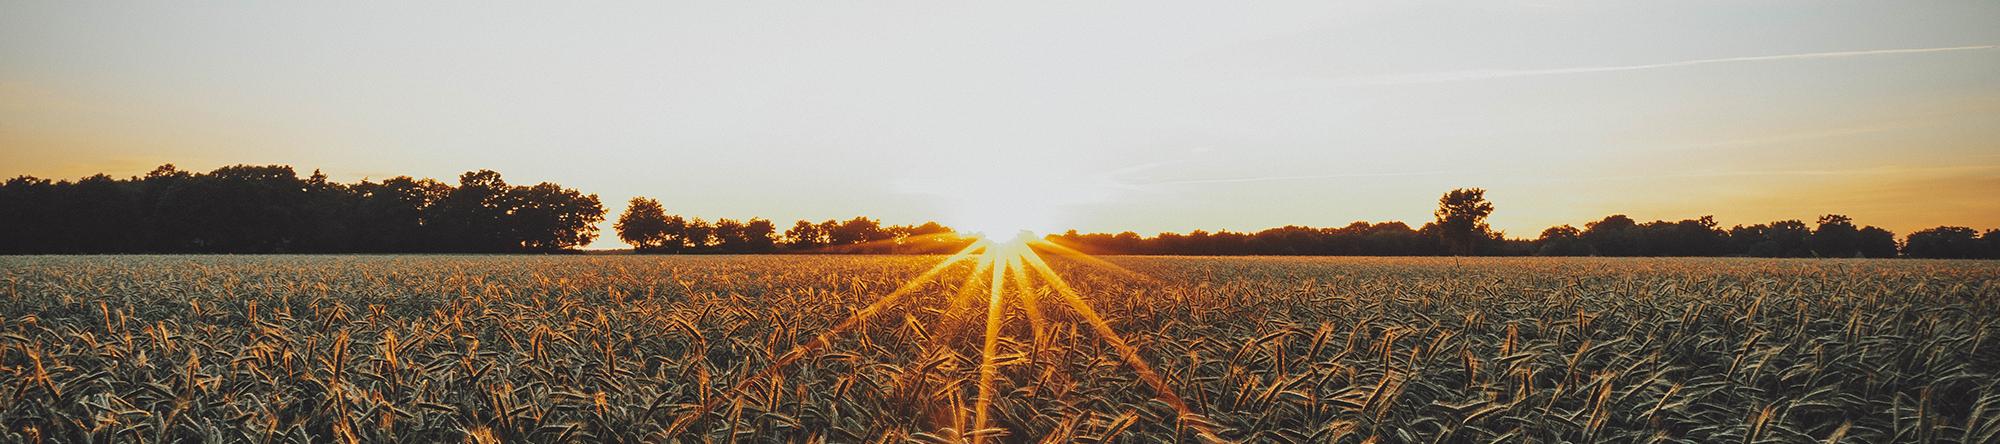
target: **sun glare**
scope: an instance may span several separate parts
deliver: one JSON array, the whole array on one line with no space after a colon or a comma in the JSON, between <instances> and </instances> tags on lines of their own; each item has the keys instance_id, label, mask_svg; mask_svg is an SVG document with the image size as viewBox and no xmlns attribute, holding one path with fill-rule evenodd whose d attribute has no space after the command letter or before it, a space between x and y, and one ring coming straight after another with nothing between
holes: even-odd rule
<instances>
[{"instance_id":1,"label":"sun glare","mask_svg":"<svg viewBox=\"0 0 2000 444\"><path fill-rule=\"evenodd\" d=\"M955 212L945 223L966 233L976 234L983 238L991 239L997 242L1014 240L1027 235L1023 233L1045 232L1052 229L1049 225L1049 211L1036 205L994 205L993 207L965 208Z\"/></svg>"},{"instance_id":2,"label":"sun glare","mask_svg":"<svg viewBox=\"0 0 2000 444\"><path fill-rule=\"evenodd\" d=\"M1069 222L1070 206L1094 202L1104 197L1095 187L1063 171L1037 161L1004 157L996 159L967 159L968 167L942 172L923 173L899 180L899 186L909 193L931 196L941 223L965 233L1003 240L1025 230L1044 234L1061 231Z\"/></svg>"},{"instance_id":3,"label":"sun glare","mask_svg":"<svg viewBox=\"0 0 2000 444\"><path fill-rule=\"evenodd\" d=\"M954 294L969 296L984 292L984 304L969 304L959 309L983 306L985 323L975 407L969 412L971 426L959 433L988 430L992 425L989 411L998 393L993 383L999 364L1002 324L1007 322L1009 308L1017 306L1025 312L1034 344L1042 343L1049 319L1043 313L1046 308L1066 309L1079 324L1085 324L1113 349L1142 382L1153 390L1158 400L1175 409L1181 422L1205 438L1219 440L1199 413L1194 412L1139 355L1137 351L1042 257L1044 252L1072 260L1076 263L1144 280L1148 277L1040 238L1015 218L998 218L972 232L975 241L808 342L783 355L755 375L741 380L731 392L740 394L757 381L775 377L784 367L832 345L833 339L877 313L892 306L948 270L961 269L955 265L970 263L970 270ZM711 412L725 397L715 397L677 423L695 421ZM922 356L929 356L946 344L935 342L926 345ZM991 435L982 432L969 435L970 442L981 442ZM1005 342L1018 344L1027 337Z\"/></svg>"},{"instance_id":4,"label":"sun glare","mask_svg":"<svg viewBox=\"0 0 2000 444\"><path fill-rule=\"evenodd\" d=\"M976 236L988 242L991 242L997 245L1005 245L1010 246L1018 244L1024 244L1027 240L1036 238L1036 234L1033 231L1025 229L1018 229L1011 232L1000 230L975 232Z\"/></svg>"}]
</instances>

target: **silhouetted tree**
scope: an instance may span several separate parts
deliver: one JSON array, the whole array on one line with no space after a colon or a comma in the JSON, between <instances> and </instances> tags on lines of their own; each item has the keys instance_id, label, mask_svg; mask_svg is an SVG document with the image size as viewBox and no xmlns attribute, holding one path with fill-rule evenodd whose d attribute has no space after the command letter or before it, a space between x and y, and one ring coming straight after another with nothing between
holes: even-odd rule
<instances>
[{"instance_id":1,"label":"silhouetted tree","mask_svg":"<svg viewBox=\"0 0 2000 444\"><path fill-rule=\"evenodd\" d=\"M461 179L473 186L463 191L434 181L400 177L381 182L338 183L319 171L301 179L289 165L231 165L206 173L190 173L167 163L140 178L116 179L100 173L72 183L23 176L0 185L0 253L122 253L141 252L278 253L550 250L578 246L594 237L594 223L603 217L593 198L552 184L509 188L491 171L471 172Z\"/></svg>"},{"instance_id":2,"label":"silhouetted tree","mask_svg":"<svg viewBox=\"0 0 2000 444\"><path fill-rule=\"evenodd\" d=\"M294 243L284 251L318 253L351 251L355 242L357 221L350 216L356 214L359 201L352 186L331 181L322 171L316 170L304 180L304 199L297 204L299 221L294 227L295 232L288 236Z\"/></svg>"},{"instance_id":3,"label":"silhouetted tree","mask_svg":"<svg viewBox=\"0 0 2000 444\"><path fill-rule=\"evenodd\" d=\"M664 220L662 227L665 241L660 248L661 251L678 253L687 251L690 247L689 234L689 221L678 215L668 215Z\"/></svg>"},{"instance_id":4,"label":"silhouetted tree","mask_svg":"<svg viewBox=\"0 0 2000 444\"><path fill-rule=\"evenodd\" d=\"M1439 240L1437 224L1427 224L1425 230L1413 230L1401 222L1370 223L1357 222L1341 228L1319 228L1292 226L1270 229L1248 234L1225 230L1214 232L1196 230L1186 234L1162 233L1148 239L1128 231L1117 234L1067 232L1047 237L1053 241L1089 254L1236 255L1256 254L1277 255L1302 254L1329 255L1433 255L1445 252ZM1533 245L1527 241L1505 242L1488 240L1489 253L1526 255L1533 253Z\"/></svg>"},{"instance_id":5,"label":"silhouetted tree","mask_svg":"<svg viewBox=\"0 0 2000 444\"><path fill-rule=\"evenodd\" d=\"M1301 255L1318 254L1323 245L1320 238L1325 237L1324 232L1308 227L1287 225L1283 227L1268 229L1252 234L1247 242L1250 253L1266 255Z\"/></svg>"},{"instance_id":6,"label":"silhouetted tree","mask_svg":"<svg viewBox=\"0 0 2000 444\"><path fill-rule=\"evenodd\" d=\"M715 234L714 227L700 217L686 220L681 232L682 248L686 251L703 251L712 247L715 242Z\"/></svg>"},{"instance_id":7,"label":"silhouetted tree","mask_svg":"<svg viewBox=\"0 0 2000 444\"><path fill-rule=\"evenodd\" d=\"M174 241L173 250L182 251L224 253L265 253L291 251L298 226L303 219L304 183L289 166L277 165L254 166L235 165L219 168L207 174L192 177L188 182L167 191L160 205L167 232L180 235Z\"/></svg>"},{"instance_id":8,"label":"silhouetted tree","mask_svg":"<svg viewBox=\"0 0 2000 444\"><path fill-rule=\"evenodd\" d=\"M712 232L716 243L716 251L727 253L740 253L748 250L748 239L744 234L744 224L732 219L723 218L717 220Z\"/></svg>"},{"instance_id":9,"label":"silhouetted tree","mask_svg":"<svg viewBox=\"0 0 2000 444\"><path fill-rule=\"evenodd\" d=\"M1594 222L1587 223L1580 236L1599 254L1606 256L1638 256L1641 252L1640 234L1637 223L1627 215L1615 214Z\"/></svg>"},{"instance_id":10,"label":"silhouetted tree","mask_svg":"<svg viewBox=\"0 0 2000 444\"><path fill-rule=\"evenodd\" d=\"M604 212L596 197L550 183L510 187L497 172L482 170L462 174L456 187L433 180L396 177L380 182L336 183L319 171L301 179L289 165L231 165L206 173L187 172L168 163L141 177L119 179L100 174L69 182L22 176L0 183L0 253L214 252L219 253L452 251L459 252L560 251L592 242ZM1416 230L1401 222L1356 222L1340 227L1287 226L1252 232L1198 230L1144 237L1128 231L1116 234L1067 232L1047 239L1093 254L1322 255L1434 255L1438 254L1679 256L1738 255L1781 257L1895 257L1899 250L1911 257L2000 258L2000 229L1979 233L1966 227L1940 227L1919 232L1900 245L1894 234L1874 226L1859 227L1844 215L1825 215L1814 228L1796 220L1718 229L1713 217L1640 223L1622 215L1612 215L1578 229L1567 225L1545 229L1536 240L1509 239L1484 224L1493 207L1478 188L1445 193L1431 222ZM760 253L778 250L779 236L770 220L720 219L714 224L667 214L657 201L636 197L617 225L620 238L642 252L707 252ZM946 253L972 242L936 222L885 227L870 217L796 222L782 237L787 251L862 253Z\"/></svg>"},{"instance_id":11,"label":"silhouetted tree","mask_svg":"<svg viewBox=\"0 0 2000 444\"><path fill-rule=\"evenodd\" d=\"M823 239L827 247L843 245L840 241L836 240L835 233L840 230L842 224L838 221L833 219L830 219L820 222L816 226L817 230L824 235Z\"/></svg>"},{"instance_id":12,"label":"silhouetted tree","mask_svg":"<svg viewBox=\"0 0 2000 444\"><path fill-rule=\"evenodd\" d=\"M1786 220L1771 223L1762 232L1762 240L1754 244L1747 253L1752 256L1765 257L1812 257L1809 245L1811 231L1803 222L1796 220Z\"/></svg>"},{"instance_id":13,"label":"silhouetted tree","mask_svg":"<svg viewBox=\"0 0 2000 444\"><path fill-rule=\"evenodd\" d=\"M1674 222L1660 221L1649 222L1638 226L1636 230L1625 233L1635 237L1637 248L1632 255L1647 256L1706 256L1718 254L1726 249L1726 233L1719 229L1711 216L1705 216L1695 219L1686 219Z\"/></svg>"},{"instance_id":14,"label":"silhouetted tree","mask_svg":"<svg viewBox=\"0 0 2000 444\"><path fill-rule=\"evenodd\" d=\"M1432 237L1423 236L1402 221L1375 223L1367 227L1364 233L1366 246L1369 250L1369 255L1433 255L1440 254L1441 245Z\"/></svg>"},{"instance_id":15,"label":"silhouetted tree","mask_svg":"<svg viewBox=\"0 0 2000 444\"><path fill-rule=\"evenodd\" d=\"M1942 226L1911 233L1906 241L1905 254L1914 258L1976 258L1984 256L1986 249L1979 237L1979 233L1972 228L1951 226Z\"/></svg>"},{"instance_id":16,"label":"silhouetted tree","mask_svg":"<svg viewBox=\"0 0 2000 444\"><path fill-rule=\"evenodd\" d=\"M1747 226L1738 225L1728 229L1726 238L1729 254L1733 256L1755 256L1754 252L1764 248L1763 246L1767 242L1767 233L1770 228L1768 224L1755 224Z\"/></svg>"},{"instance_id":17,"label":"silhouetted tree","mask_svg":"<svg viewBox=\"0 0 2000 444\"><path fill-rule=\"evenodd\" d=\"M53 210L60 219L59 225L50 227L56 239L67 239L67 245L56 245L57 249L69 252L136 252L144 243L143 235L145 231L139 189L130 182L122 182L102 174L88 177L68 186L57 185L59 206Z\"/></svg>"},{"instance_id":18,"label":"silhouetted tree","mask_svg":"<svg viewBox=\"0 0 2000 444\"><path fill-rule=\"evenodd\" d=\"M451 194L451 186L431 179L418 180L407 176L398 176L379 183L363 182L353 187L358 201L353 218L356 236L353 250L364 252L403 252L427 250L425 210Z\"/></svg>"},{"instance_id":19,"label":"silhouetted tree","mask_svg":"<svg viewBox=\"0 0 2000 444\"><path fill-rule=\"evenodd\" d=\"M621 241L633 246L636 252L657 252L662 250L670 240L667 231L667 217L663 208L657 200L643 197L634 197L628 203L626 212L619 218L614 227Z\"/></svg>"},{"instance_id":20,"label":"silhouetted tree","mask_svg":"<svg viewBox=\"0 0 2000 444\"><path fill-rule=\"evenodd\" d=\"M1989 229L1983 233L1980 239L1984 245L1984 253L1979 257L1990 259L2000 259L2000 229Z\"/></svg>"},{"instance_id":21,"label":"silhouetted tree","mask_svg":"<svg viewBox=\"0 0 2000 444\"><path fill-rule=\"evenodd\" d=\"M1442 241L1453 255L1473 255L1478 253L1481 247L1495 237L1484 220L1494 211L1494 206L1484 198L1485 190L1478 188L1450 190L1438 200L1438 209L1434 212L1437 229Z\"/></svg>"},{"instance_id":22,"label":"silhouetted tree","mask_svg":"<svg viewBox=\"0 0 2000 444\"><path fill-rule=\"evenodd\" d=\"M179 169L172 164L165 164L156 168L140 179L141 200L138 210L142 215L142 236L145 240L137 250L151 252L182 252L181 246L186 244L187 233L174 231L174 226L169 223L170 216L178 213L178 209L166 206L168 201L167 196L195 181L197 174Z\"/></svg>"},{"instance_id":23,"label":"silhouetted tree","mask_svg":"<svg viewBox=\"0 0 2000 444\"><path fill-rule=\"evenodd\" d=\"M786 243L788 248L795 250L809 250L821 248L827 245L826 233L818 225L806 220L800 220L790 229L785 232Z\"/></svg>"},{"instance_id":24,"label":"silhouetted tree","mask_svg":"<svg viewBox=\"0 0 2000 444\"><path fill-rule=\"evenodd\" d=\"M752 218L742 227L739 235L743 241L743 252L752 253L764 253L775 251L777 242L775 226L770 220L759 218Z\"/></svg>"},{"instance_id":25,"label":"silhouetted tree","mask_svg":"<svg viewBox=\"0 0 2000 444\"><path fill-rule=\"evenodd\" d=\"M461 174L458 186L449 192L446 197L428 209L425 219L439 250L455 252L500 252L512 250L509 228L505 222L509 206L508 195L510 188L497 172L488 169Z\"/></svg>"},{"instance_id":26,"label":"silhouetted tree","mask_svg":"<svg viewBox=\"0 0 2000 444\"><path fill-rule=\"evenodd\" d=\"M597 224L603 221L604 210L596 194L587 194L552 183L545 182L532 186L515 188L509 191L511 207L507 219L518 248L530 251L552 251L569 249L586 245L595 240L598 232Z\"/></svg>"},{"instance_id":27,"label":"silhouetted tree","mask_svg":"<svg viewBox=\"0 0 2000 444\"><path fill-rule=\"evenodd\" d=\"M829 233L830 243L837 246L852 245L885 240L889 239L888 233L883 231L879 223L875 220L863 217L857 217L836 225Z\"/></svg>"},{"instance_id":28,"label":"silhouetted tree","mask_svg":"<svg viewBox=\"0 0 2000 444\"><path fill-rule=\"evenodd\" d=\"M56 200L54 183L49 180L26 176L20 176L8 180L0 189L0 251L12 253L54 253L53 243L62 238L53 230L62 225L57 222L54 204Z\"/></svg>"},{"instance_id":29,"label":"silhouetted tree","mask_svg":"<svg viewBox=\"0 0 2000 444\"><path fill-rule=\"evenodd\" d=\"M1830 214L1819 217L1817 229L1813 231L1808 244L1815 255L1819 257L1838 258L1855 257L1859 252L1860 240L1859 229L1852 223L1852 219L1844 215Z\"/></svg>"},{"instance_id":30,"label":"silhouetted tree","mask_svg":"<svg viewBox=\"0 0 2000 444\"><path fill-rule=\"evenodd\" d=\"M1562 225L1545 229L1535 241L1536 255L1543 256L1588 256L1595 255L1595 251L1589 243L1583 240L1581 231L1570 225Z\"/></svg>"},{"instance_id":31,"label":"silhouetted tree","mask_svg":"<svg viewBox=\"0 0 2000 444\"><path fill-rule=\"evenodd\" d=\"M1598 249L1600 245L1624 256L1679 256L1754 255L1776 257L1810 257L1813 253L1809 244L1814 232L1797 220L1720 229L1712 216L1681 220L1638 223L1625 215L1612 215L1586 225L1584 231L1567 225L1545 229L1536 240L1507 239L1497 232L1484 243L1483 255L1612 255ZM1375 223L1357 222L1338 228L1287 226L1247 234L1196 230L1186 234L1164 233L1148 238L1127 232L1120 235L1068 232L1048 239L1090 254L1202 254L1225 255L1252 254L1281 255L1304 254L1329 255L1432 255L1451 252L1441 243L1443 225L1434 221L1415 231L1400 222ZM1897 245L1893 234L1876 227L1865 227L1856 231L1857 253L1869 257L1894 257Z\"/></svg>"},{"instance_id":32,"label":"silhouetted tree","mask_svg":"<svg viewBox=\"0 0 2000 444\"><path fill-rule=\"evenodd\" d=\"M1870 258L1892 258L1897 256L1899 248L1895 236L1892 232L1873 226L1868 226L1859 230L1857 234L1858 242L1858 251L1862 256Z\"/></svg>"}]
</instances>

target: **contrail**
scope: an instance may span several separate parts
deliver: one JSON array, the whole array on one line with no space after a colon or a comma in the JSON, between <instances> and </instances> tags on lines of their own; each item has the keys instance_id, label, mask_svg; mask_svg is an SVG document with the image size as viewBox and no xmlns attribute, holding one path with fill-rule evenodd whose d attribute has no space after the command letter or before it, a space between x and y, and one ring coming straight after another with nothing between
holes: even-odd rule
<instances>
[{"instance_id":1,"label":"contrail","mask_svg":"<svg viewBox=\"0 0 2000 444\"><path fill-rule=\"evenodd\" d=\"M1627 71L1745 62L1804 59L1841 58L1861 56L1987 50L2000 48L2000 44L1969 46L1843 51L1700 59L1648 64L1578 67L1520 70L1503 70L1489 69L1410 74L1379 77L1350 78L1340 83L1355 85L1377 85L1445 82L1534 76Z\"/></svg>"}]
</instances>

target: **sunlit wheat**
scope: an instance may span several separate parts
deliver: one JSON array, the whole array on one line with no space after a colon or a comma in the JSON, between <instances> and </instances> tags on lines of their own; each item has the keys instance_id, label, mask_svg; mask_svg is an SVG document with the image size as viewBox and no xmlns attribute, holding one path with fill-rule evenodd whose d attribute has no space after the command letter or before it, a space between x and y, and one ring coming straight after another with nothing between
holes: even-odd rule
<instances>
[{"instance_id":1,"label":"sunlit wheat","mask_svg":"<svg viewBox=\"0 0 2000 444\"><path fill-rule=\"evenodd\" d=\"M501 442L535 441L944 442L974 441L1263 442L2000 442L2000 320L2000 266L1990 262L1689 259L1085 258L1040 245L1010 257L972 248L953 256L551 257L431 256L325 257L4 257L0 267L0 441Z\"/></svg>"}]
</instances>

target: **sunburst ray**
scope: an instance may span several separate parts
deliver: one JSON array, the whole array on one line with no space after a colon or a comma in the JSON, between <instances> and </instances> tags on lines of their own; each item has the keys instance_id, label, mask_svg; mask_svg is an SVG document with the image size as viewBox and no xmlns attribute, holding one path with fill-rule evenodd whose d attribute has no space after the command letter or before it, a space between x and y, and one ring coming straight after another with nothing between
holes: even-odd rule
<instances>
[{"instance_id":1,"label":"sunburst ray","mask_svg":"<svg viewBox=\"0 0 2000 444\"><path fill-rule=\"evenodd\" d=\"M989 247L989 256L993 256L994 264L991 268L990 287L982 351L982 359L979 371L978 394L976 401L974 427L968 432L978 434L974 439L975 443L983 441L984 431L989 423L989 409L992 401L993 381L997 370L994 365L1000 331L1000 323L1004 314L1002 303L1005 284L1005 268L1012 263L1012 259L999 257L999 255L1010 254L1011 245Z\"/></svg>"},{"instance_id":2,"label":"sunburst ray","mask_svg":"<svg viewBox=\"0 0 2000 444\"><path fill-rule=\"evenodd\" d=\"M894 304L957 263L971 261L970 271L937 317L944 325L924 340L922 359L931 359L937 348L947 346L958 329L973 320L973 304L983 285L986 308L981 344L977 394L970 412L955 406L960 413L952 416L960 433L976 443L995 435L991 412L999 391L994 385L998 375L1002 326L1007 316L1008 287L1014 288L1014 300L1028 317L1031 340L1024 354L1034 366L1040 349L1047 346L1045 334L1047 318L1041 311L1041 290L1034 282L1036 278L1097 334L1103 340L1112 345L1122 359L1161 400L1176 410L1181 424L1191 426L1202 439L1221 441L1202 421L1187 421L1198 417L1138 353L1137 349L1111 327L1098 312L1039 255L1038 249L1099 269L1150 281L1151 278L1061 245L1027 235L1006 242L980 237L906 283L807 342L774 359L770 365L736 383L724 396L711 397L696 411L676 421L675 431L702 419L727 399L737 399L751 383L775 376L780 370L831 344L834 338ZM970 427L965 427L965 412L972 415ZM1017 348L1021 342L1010 340Z\"/></svg>"},{"instance_id":3,"label":"sunburst ray","mask_svg":"<svg viewBox=\"0 0 2000 444\"><path fill-rule=\"evenodd\" d=\"M792 363L819 349L830 345L833 337L853 327L877 312L889 306L920 287L931 278L979 251L990 248L987 242L975 242L958 251L906 283L804 344L796 346L790 351L780 356L762 370L738 382L723 396L712 397L691 415L684 416L682 421L691 423L709 414L725 399L733 399L741 394L746 387L756 381L768 378Z\"/></svg>"},{"instance_id":4,"label":"sunburst ray","mask_svg":"<svg viewBox=\"0 0 2000 444\"><path fill-rule=\"evenodd\" d=\"M1113 330L1103 318L1042 259L1034 255L1027 255L1022 258L1058 293L1069 307L1088 322L1102 339L1112 344L1129 366L1154 390L1157 397L1171 406L1184 418L1197 415L1186 404L1138 354L1136 349ZM1181 421L1190 424L1206 439L1221 440L1201 422Z\"/></svg>"},{"instance_id":5,"label":"sunburst ray","mask_svg":"<svg viewBox=\"0 0 2000 444\"><path fill-rule=\"evenodd\" d=\"M1050 251L1059 257L1076 260L1082 263L1104 270L1111 271L1121 276L1147 282L1157 282L1156 278L1131 270L1116 264L1087 254L1070 247L1049 239L1037 238L1028 240L1031 247L1039 247Z\"/></svg>"}]
</instances>

